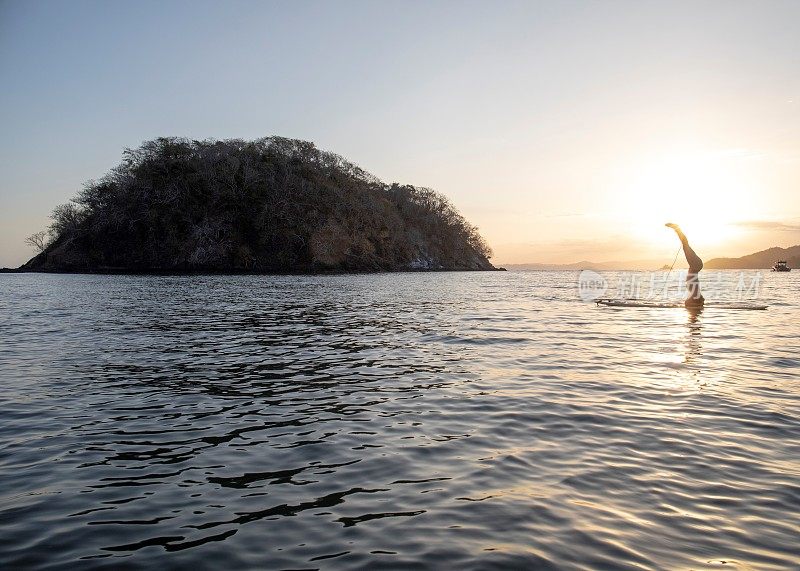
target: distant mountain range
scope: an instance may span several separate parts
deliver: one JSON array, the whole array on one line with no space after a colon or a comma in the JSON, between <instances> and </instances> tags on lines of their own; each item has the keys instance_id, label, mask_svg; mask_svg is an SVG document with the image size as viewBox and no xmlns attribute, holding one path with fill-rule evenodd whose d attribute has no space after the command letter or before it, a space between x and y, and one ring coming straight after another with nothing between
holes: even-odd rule
<instances>
[{"instance_id":1,"label":"distant mountain range","mask_svg":"<svg viewBox=\"0 0 800 571\"><path fill-rule=\"evenodd\" d=\"M790 268L800 268L800 244L787 248L775 247L737 258L715 258L705 261L704 269L770 269L777 260L786 260ZM636 260L634 261L621 261L599 262L582 261L568 264L547 264L541 263L507 264L503 265L510 270L581 270L588 269L597 271L624 270L651 270L668 268L670 264L664 265L663 260ZM680 268L686 268L685 262L680 256L675 267Z\"/></svg>"},{"instance_id":2,"label":"distant mountain range","mask_svg":"<svg viewBox=\"0 0 800 571\"><path fill-rule=\"evenodd\" d=\"M654 270L660 268L663 264L663 260L636 260L632 261L619 261L599 262L583 261L567 264L526 263L520 264L502 264L507 270L583 270L587 269L597 271L632 270Z\"/></svg>"},{"instance_id":3,"label":"distant mountain range","mask_svg":"<svg viewBox=\"0 0 800 571\"><path fill-rule=\"evenodd\" d=\"M800 268L800 245L796 245L788 248L783 248L775 247L737 258L715 258L705 262L704 268L708 269L764 269L771 268L777 260L786 260L790 268Z\"/></svg>"}]
</instances>

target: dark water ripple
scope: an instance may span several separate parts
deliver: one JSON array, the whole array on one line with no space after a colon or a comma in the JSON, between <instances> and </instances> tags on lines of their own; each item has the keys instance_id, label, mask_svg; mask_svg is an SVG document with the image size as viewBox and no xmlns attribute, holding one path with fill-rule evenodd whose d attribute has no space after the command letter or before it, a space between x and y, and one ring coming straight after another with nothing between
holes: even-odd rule
<instances>
[{"instance_id":1,"label":"dark water ripple","mask_svg":"<svg viewBox=\"0 0 800 571\"><path fill-rule=\"evenodd\" d=\"M134 277L0 275L0 568L80 568L459 569L789 569L800 563L800 412L797 275L765 275L766 312L705 311L694 318L682 310L604 310L577 300L574 273L536 272L305 277Z\"/></svg>"}]
</instances>

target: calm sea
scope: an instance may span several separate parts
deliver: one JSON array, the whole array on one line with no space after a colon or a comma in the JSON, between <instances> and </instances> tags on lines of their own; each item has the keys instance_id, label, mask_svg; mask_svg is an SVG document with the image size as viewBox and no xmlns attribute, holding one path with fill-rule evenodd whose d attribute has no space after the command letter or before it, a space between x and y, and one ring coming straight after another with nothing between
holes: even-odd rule
<instances>
[{"instance_id":1,"label":"calm sea","mask_svg":"<svg viewBox=\"0 0 800 571\"><path fill-rule=\"evenodd\" d=\"M0 274L0 568L386 569L786 569L800 566L800 273L764 274L760 296L768 311L750 311L600 308L579 299L575 272L500 272L297 277L155 277Z\"/></svg>"}]
</instances>

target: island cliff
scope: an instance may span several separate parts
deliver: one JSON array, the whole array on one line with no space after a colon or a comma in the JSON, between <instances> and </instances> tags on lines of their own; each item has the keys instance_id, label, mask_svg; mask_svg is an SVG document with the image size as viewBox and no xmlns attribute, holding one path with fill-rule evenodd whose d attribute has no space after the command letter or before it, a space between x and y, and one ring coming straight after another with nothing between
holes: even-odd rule
<instances>
[{"instance_id":1,"label":"island cliff","mask_svg":"<svg viewBox=\"0 0 800 571\"><path fill-rule=\"evenodd\" d=\"M468 223L444 196L428 188L385 183L340 156L317 149L313 143L277 137L255 140L196 141L179 138L160 138L123 152L123 162L97 181L89 181L72 201L53 210L51 227L27 239L42 251L19 269L31 271L120 272L288 272L432 270L493 270L490 250L474 226Z\"/></svg>"}]
</instances>

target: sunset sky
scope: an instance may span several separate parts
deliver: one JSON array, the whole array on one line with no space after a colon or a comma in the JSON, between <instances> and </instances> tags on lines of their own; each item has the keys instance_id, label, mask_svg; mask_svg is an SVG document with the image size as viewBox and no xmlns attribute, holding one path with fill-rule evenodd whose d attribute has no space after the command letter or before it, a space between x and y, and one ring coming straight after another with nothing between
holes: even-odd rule
<instances>
[{"instance_id":1,"label":"sunset sky","mask_svg":"<svg viewBox=\"0 0 800 571\"><path fill-rule=\"evenodd\" d=\"M99 177L119 162L122 149L159 136L251 139L273 134L314 141L319 147L341 154L383 179L435 188L447 195L493 246L496 263L672 259L678 243L663 222L681 222L702 257L745 254L771 246L800 245L800 2L480 2L22 2L0 3L0 266L17 266L34 254L23 239L46 225L51 208L71 198L86 180Z\"/></svg>"}]
</instances>

